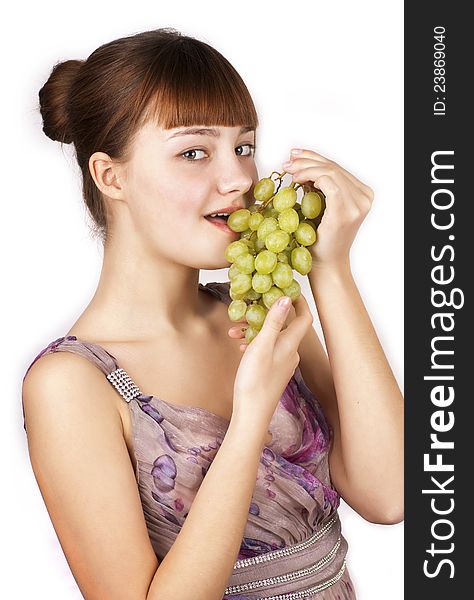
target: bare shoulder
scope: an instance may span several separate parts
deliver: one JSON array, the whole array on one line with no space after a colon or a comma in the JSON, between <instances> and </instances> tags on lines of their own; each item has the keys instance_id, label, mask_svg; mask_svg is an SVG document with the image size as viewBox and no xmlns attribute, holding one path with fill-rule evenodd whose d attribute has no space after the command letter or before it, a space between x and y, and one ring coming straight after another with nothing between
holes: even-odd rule
<instances>
[{"instance_id":1,"label":"bare shoulder","mask_svg":"<svg viewBox=\"0 0 474 600\"><path fill-rule=\"evenodd\" d=\"M30 459L34 474L61 545L71 569L84 597L91 599L144 599L158 564L147 531L135 476L123 434L121 419L113 395L117 393L97 367L82 357L68 352L56 352L42 356L32 365L23 382L23 398Z\"/></svg>"},{"instance_id":2,"label":"bare shoulder","mask_svg":"<svg viewBox=\"0 0 474 600\"><path fill-rule=\"evenodd\" d=\"M81 355L61 351L48 353L37 360L30 368L23 382L22 392L27 428L28 422L41 416L48 417L53 415L72 416L80 417L80 413L89 414L91 409L95 415L99 413L113 419L119 416L116 406L115 392L101 370ZM62 401L67 397L67 402Z\"/></svg>"}]
</instances>

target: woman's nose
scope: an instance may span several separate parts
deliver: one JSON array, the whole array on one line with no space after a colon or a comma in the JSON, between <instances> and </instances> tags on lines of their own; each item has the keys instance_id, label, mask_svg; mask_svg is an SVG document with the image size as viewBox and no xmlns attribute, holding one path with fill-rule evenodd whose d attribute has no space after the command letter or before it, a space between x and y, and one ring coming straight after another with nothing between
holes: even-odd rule
<instances>
[{"instance_id":1,"label":"woman's nose","mask_svg":"<svg viewBox=\"0 0 474 600\"><path fill-rule=\"evenodd\" d=\"M249 168L242 164L241 160L246 160L236 156L234 161L227 161L219 167L219 170L217 176L219 193L224 194L228 194L229 192L238 191L242 194L246 193L251 188L253 181Z\"/></svg>"}]
</instances>

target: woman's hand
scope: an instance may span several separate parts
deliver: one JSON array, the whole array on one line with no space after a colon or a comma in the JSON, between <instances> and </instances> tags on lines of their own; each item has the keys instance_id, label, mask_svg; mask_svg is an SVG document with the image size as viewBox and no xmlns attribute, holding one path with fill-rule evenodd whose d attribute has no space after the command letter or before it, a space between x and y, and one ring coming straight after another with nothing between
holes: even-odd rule
<instances>
[{"instance_id":1,"label":"woman's hand","mask_svg":"<svg viewBox=\"0 0 474 600\"><path fill-rule=\"evenodd\" d=\"M268 312L262 328L252 342L244 347L246 349L238 368L234 385L234 413L238 418L243 415L253 426L261 427L263 433L268 427L279 400L299 364L298 347L313 322L313 316L305 298L302 294L293 304L295 309L296 316L287 327L283 329L291 304L287 308L283 308L275 301ZM238 338L243 337L242 326L234 326L229 331L230 337Z\"/></svg>"},{"instance_id":2,"label":"woman's hand","mask_svg":"<svg viewBox=\"0 0 474 600\"><path fill-rule=\"evenodd\" d=\"M373 190L359 180L353 175L336 163L311 150L292 150L290 161L283 164L285 172L292 174L294 182L302 184L310 182L326 196L326 207L318 226L316 243L308 248L313 258L313 267L332 265L348 264L351 245L362 222L370 210L374 196Z\"/></svg>"}]
</instances>

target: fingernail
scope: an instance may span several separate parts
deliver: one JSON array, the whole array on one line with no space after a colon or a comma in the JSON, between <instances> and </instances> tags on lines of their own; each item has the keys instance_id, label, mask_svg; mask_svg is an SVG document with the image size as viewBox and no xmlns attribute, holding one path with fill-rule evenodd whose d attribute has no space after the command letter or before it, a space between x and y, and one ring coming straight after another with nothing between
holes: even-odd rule
<instances>
[{"instance_id":1,"label":"fingernail","mask_svg":"<svg viewBox=\"0 0 474 600\"><path fill-rule=\"evenodd\" d=\"M296 148L291 150L291 154L300 154L304 151L301 149Z\"/></svg>"},{"instance_id":2,"label":"fingernail","mask_svg":"<svg viewBox=\"0 0 474 600\"><path fill-rule=\"evenodd\" d=\"M291 299L287 296L282 296L278 301L278 303L279 307L284 309L288 308L291 302Z\"/></svg>"},{"instance_id":3,"label":"fingernail","mask_svg":"<svg viewBox=\"0 0 474 600\"><path fill-rule=\"evenodd\" d=\"M285 162L281 165L285 168L290 167L292 165L292 161L288 161L286 162Z\"/></svg>"}]
</instances>

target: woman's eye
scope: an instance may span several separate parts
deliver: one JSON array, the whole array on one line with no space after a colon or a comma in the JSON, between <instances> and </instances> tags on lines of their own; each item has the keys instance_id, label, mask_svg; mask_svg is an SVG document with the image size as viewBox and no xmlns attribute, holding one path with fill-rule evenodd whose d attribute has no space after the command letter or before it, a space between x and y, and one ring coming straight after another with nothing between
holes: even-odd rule
<instances>
[{"instance_id":1,"label":"woman's eye","mask_svg":"<svg viewBox=\"0 0 474 600\"><path fill-rule=\"evenodd\" d=\"M203 157L198 158L198 153L206 154L204 150L200 149L192 149L185 152L179 155L189 162L196 162L201 161ZM253 156L255 151L255 146L250 143L246 144L243 144L237 147L236 151L239 156ZM245 147L248 150L244 151Z\"/></svg>"},{"instance_id":2,"label":"woman's eye","mask_svg":"<svg viewBox=\"0 0 474 600\"><path fill-rule=\"evenodd\" d=\"M204 150L198 149L192 149L190 150L185 152L181 154L181 156L190 161L196 161L196 153L203 152L204 154ZM193 157L185 156L191 154L195 155Z\"/></svg>"},{"instance_id":3,"label":"woman's eye","mask_svg":"<svg viewBox=\"0 0 474 600\"><path fill-rule=\"evenodd\" d=\"M249 144L244 144L237 147L237 151L239 148L243 148L247 147L248 148L248 152L245 154L238 154L241 156L253 156L255 151L255 147L253 144L247 143Z\"/></svg>"}]
</instances>

